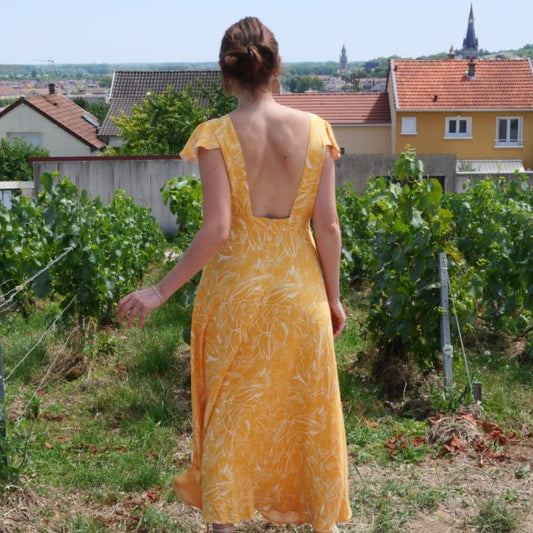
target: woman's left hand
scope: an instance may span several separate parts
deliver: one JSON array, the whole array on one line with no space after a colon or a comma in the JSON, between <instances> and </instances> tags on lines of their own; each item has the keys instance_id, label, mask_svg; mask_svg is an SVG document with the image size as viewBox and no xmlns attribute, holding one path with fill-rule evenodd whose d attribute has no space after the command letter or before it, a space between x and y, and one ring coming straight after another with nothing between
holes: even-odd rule
<instances>
[{"instance_id":1,"label":"woman's left hand","mask_svg":"<svg viewBox=\"0 0 533 533\"><path fill-rule=\"evenodd\" d=\"M118 317L120 322L127 322L127 327L131 328L137 316L138 318L138 327L142 328L143 324L148 312L158 307L163 303L162 299L153 287L136 291L129 294L120 300L118 304Z\"/></svg>"}]
</instances>

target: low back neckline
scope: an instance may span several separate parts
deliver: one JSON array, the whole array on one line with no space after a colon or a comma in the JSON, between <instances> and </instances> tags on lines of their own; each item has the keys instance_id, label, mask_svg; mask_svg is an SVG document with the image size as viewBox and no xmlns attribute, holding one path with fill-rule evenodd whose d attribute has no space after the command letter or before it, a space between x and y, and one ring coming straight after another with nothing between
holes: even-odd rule
<instances>
[{"instance_id":1,"label":"low back neckline","mask_svg":"<svg viewBox=\"0 0 533 533\"><path fill-rule=\"evenodd\" d=\"M232 134L235 138L235 144L238 148L238 152L239 162L242 169L243 184L246 192L246 207L248 216L254 219L273 222L280 221L291 221L294 215L298 210L297 202L307 174L308 170L307 160L309 156L313 134L314 121L313 120L314 116L309 113L309 129L305 159L303 163L303 167L296 191L293 198L288 216L282 217L274 217L255 215L252 209L252 200L248 177L248 172L246 167L242 145L230 114L225 115L225 116Z\"/></svg>"}]
</instances>

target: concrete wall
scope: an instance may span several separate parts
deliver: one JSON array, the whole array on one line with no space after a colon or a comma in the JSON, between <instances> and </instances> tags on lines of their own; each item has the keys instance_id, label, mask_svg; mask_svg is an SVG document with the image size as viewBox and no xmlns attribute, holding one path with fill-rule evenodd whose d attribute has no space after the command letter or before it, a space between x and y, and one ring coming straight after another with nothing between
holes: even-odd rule
<instances>
[{"instance_id":1,"label":"concrete wall","mask_svg":"<svg viewBox=\"0 0 533 533\"><path fill-rule=\"evenodd\" d=\"M33 109L23 104L16 107L0 119L0 138L7 138L8 134L27 133L40 133L41 137L41 146L49 150L51 157L80 156L91 155L91 150L89 146L77 139Z\"/></svg>"},{"instance_id":2,"label":"concrete wall","mask_svg":"<svg viewBox=\"0 0 533 533\"><path fill-rule=\"evenodd\" d=\"M122 189L139 204L151 208L153 214L163 231L168 233L174 231L176 227L175 218L162 200L160 190L170 178L181 176L189 176L198 175L197 165L177 158L164 157L91 157L89 158L41 158L33 160L34 176L36 192L40 189L39 178L42 173L59 171L62 175L66 175L80 190L85 189L91 198L100 197L104 203L109 202L115 190Z\"/></svg>"},{"instance_id":3,"label":"concrete wall","mask_svg":"<svg viewBox=\"0 0 533 533\"><path fill-rule=\"evenodd\" d=\"M198 176L198 169L196 163L186 162L178 158L155 156L153 157L97 157L75 158L38 158L33 160L34 176L36 192L40 189L39 178L42 173L59 171L61 175L66 175L80 190L85 189L91 198L100 197L105 203L110 200L115 190L122 189L138 203L151 209L164 232L173 232L176 226L174 217L162 200L160 190L170 178L180 176ZM389 175L397 156L391 155L344 155L336 164L337 184L341 185L348 182L352 182L356 191L361 192L365 189L368 176L382 176ZM422 156L427 174L444 178L445 191L455 191L454 179L455 175L455 156L451 155Z\"/></svg>"},{"instance_id":4,"label":"concrete wall","mask_svg":"<svg viewBox=\"0 0 533 533\"><path fill-rule=\"evenodd\" d=\"M80 158L38 158L33 160L34 178L36 191L40 189L39 178L43 172L53 172L57 171L66 176L80 189L86 189L92 199L99 196L106 203L110 200L115 190L122 189L139 204L150 208L163 231L169 233L176 229L175 218L162 201L160 190L170 178L181 176L198 176L197 164L172 157L159 156L141 157L99 157ZM342 156L336 163L336 174L337 186L351 182L357 192L364 192L369 177L390 175L398 155L378 155L358 154ZM456 156L452 154L419 155L424 165L425 175L439 178L446 192L462 192L466 181L480 179L485 175L456 174ZM529 174L533 182L533 175Z\"/></svg>"},{"instance_id":5,"label":"concrete wall","mask_svg":"<svg viewBox=\"0 0 533 533\"><path fill-rule=\"evenodd\" d=\"M391 175L394 164L399 155L369 155L361 154L359 155L343 155L336 163L336 177L338 186L348 182L352 183L355 191L360 193L364 191L369 177L384 176ZM439 178L446 192L451 192L455 190L455 180L456 158L455 154L428 154L417 156L424 164L425 175L433 177Z\"/></svg>"}]
</instances>

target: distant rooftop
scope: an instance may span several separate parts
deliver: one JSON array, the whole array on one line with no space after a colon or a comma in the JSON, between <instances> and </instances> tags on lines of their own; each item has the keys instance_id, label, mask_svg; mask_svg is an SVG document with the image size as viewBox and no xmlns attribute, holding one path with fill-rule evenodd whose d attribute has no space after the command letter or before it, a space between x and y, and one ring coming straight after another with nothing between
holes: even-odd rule
<instances>
[{"instance_id":1,"label":"distant rooftop","mask_svg":"<svg viewBox=\"0 0 533 533\"><path fill-rule=\"evenodd\" d=\"M316 114L334 125L371 124L390 124L391 119L388 96L386 93L367 93L359 92L357 93L307 93L275 94L274 98L278 103Z\"/></svg>"},{"instance_id":2,"label":"distant rooftop","mask_svg":"<svg viewBox=\"0 0 533 533\"><path fill-rule=\"evenodd\" d=\"M120 116L122 112L129 116L133 106L139 104L149 93L160 94L171 86L181 93L190 83L197 93L202 86L208 88L214 85L221 86L221 75L219 71L213 70L185 70L181 71L115 71L109 98L110 108L100 129L100 136L120 136L120 129L113 123L112 118Z\"/></svg>"},{"instance_id":3,"label":"distant rooftop","mask_svg":"<svg viewBox=\"0 0 533 533\"><path fill-rule=\"evenodd\" d=\"M533 109L533 65L531 60L450 60L391 60L390 70L396 109L400 110L414 110Z\"/></svg>"},{"instance_id":4,"label":"distant rooftop","mask_svg":"<svg viewBox=\"0 0 533 533\"><path fill-rule=\"evenodd\" d=\"M39 113L81 141L89 146L94 150L100 150L106 146L98 137L98 119L76 104L64 96L55 92L51 94L37 95L26 98L22 97L12 104L0 112L0 118L20 105L26 105Z\"/></svg>"}]
</instances>

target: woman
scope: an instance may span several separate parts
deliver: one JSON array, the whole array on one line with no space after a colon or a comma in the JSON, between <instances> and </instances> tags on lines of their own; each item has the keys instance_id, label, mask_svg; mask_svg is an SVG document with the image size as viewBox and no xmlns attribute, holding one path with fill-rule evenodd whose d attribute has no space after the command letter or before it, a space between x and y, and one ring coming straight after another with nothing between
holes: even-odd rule
<instances>
[{"instance_id":1,"label":"woman","mask_svg":"<svg viewBox=\"0 0 533 533\"><path fill-rule=\"evenodd\" d=\"M219 59L225 89L238 98L238 109L226 116L203 123L194 132L181 154L184 159L197 158L203 189L203 225L179 263L157 286L130 294L119 302L119 317L131 327L137 316L141 327L148 311L162 304L200 269L204 268L194 307L191 347L193 422L193 462L191 468L173 483L182 500L201 509L205 520L212 523L214 531L233 531L233 524L253 517L256 509L274 523L311 523L315 532L336 532L336 522L349 520L346 448L333 341L344 329L345 317L339 294L340 231L336 212L334 163L339 151L329 125L319 117L276 104L270 90L281 65L274 35L256 18L247 17L229 27L222 40ZM312 220L315 241L309 228Z\"/></svg>"}]
</instances>

